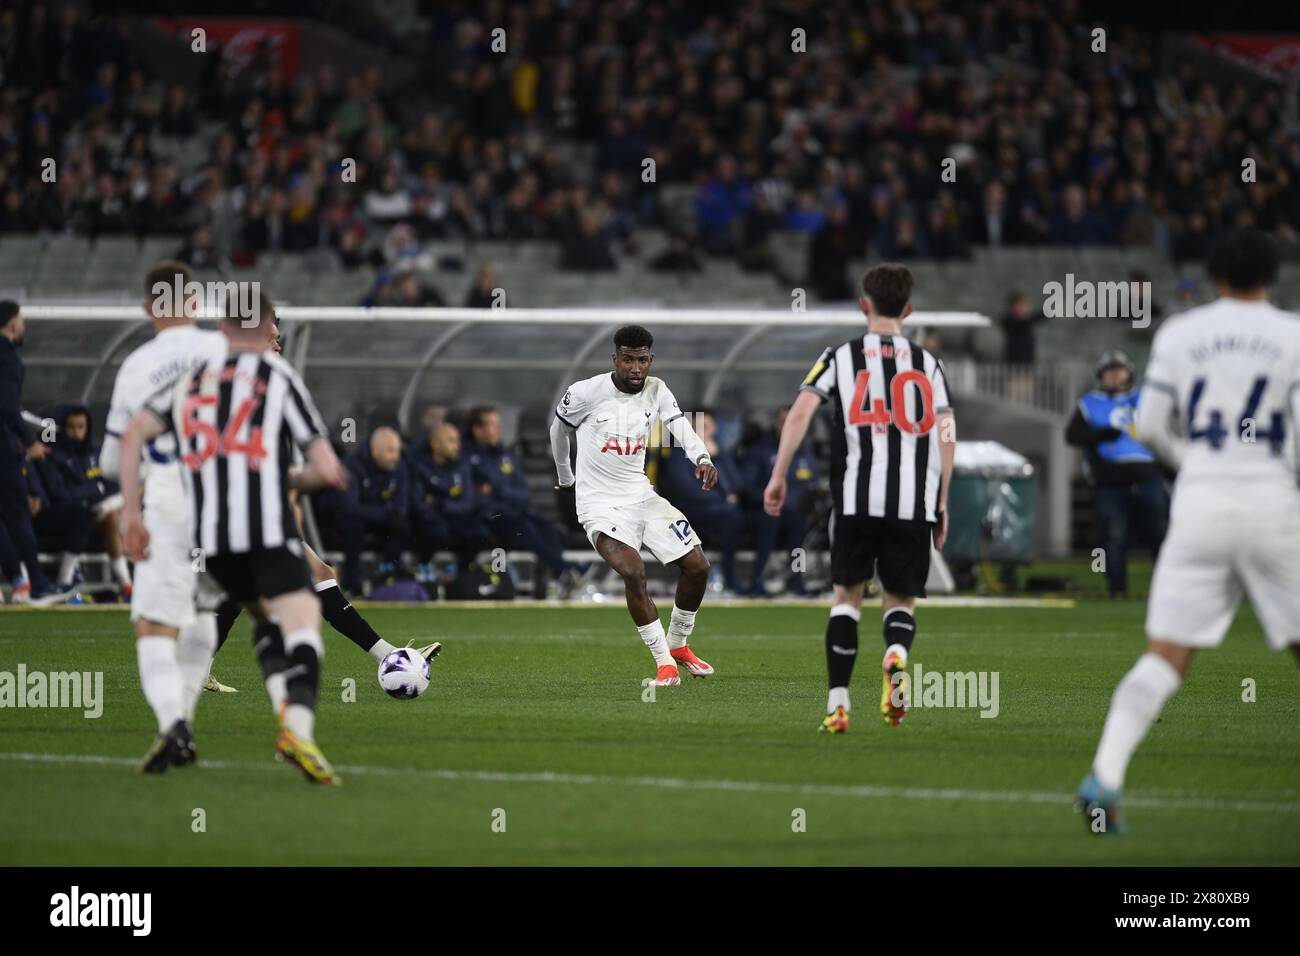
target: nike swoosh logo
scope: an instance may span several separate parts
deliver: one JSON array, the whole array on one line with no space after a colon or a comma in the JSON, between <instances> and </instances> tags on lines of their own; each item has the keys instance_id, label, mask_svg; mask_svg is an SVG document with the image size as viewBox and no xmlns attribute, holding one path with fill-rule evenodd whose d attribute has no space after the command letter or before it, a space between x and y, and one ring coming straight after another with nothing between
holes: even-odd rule
<instances>
[{"instance_id":1,"label":"nike swoosh logo","mask_svg":"<svg viewBox=\"0 0 1300 956\"><path fill-rule=\"evenodd\" d=\"M857 652L857 648L844 648L838 645L832 645L831 648L833 652L846 656L855 656Z\"/></svg>"},{"instance_id":2,"label":"nike swoosh logo","mask_svg":"<svg viewBox=\"0 0 1300 956\"><path fill-rule=\"evenodd\" d=\"M308 670L306 666L299 664L286 669L282 674L286 682L303 675L307 674Z\"/></svg>"}]
</instances>

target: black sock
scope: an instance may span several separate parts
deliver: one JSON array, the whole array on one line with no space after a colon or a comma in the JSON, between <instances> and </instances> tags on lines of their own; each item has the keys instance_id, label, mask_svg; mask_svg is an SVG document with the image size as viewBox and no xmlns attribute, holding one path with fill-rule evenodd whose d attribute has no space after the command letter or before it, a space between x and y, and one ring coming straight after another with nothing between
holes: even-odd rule
<instances>
[{"instance_id":1,"label":"black sock","mask_svg":"<svg viewBox=\"0 0 1300 956\"><path fill-rule=\"evenodd\" d=\"M828 621L825 641L829 684L830 688L847 687L851 679L858 647L858 622L856 618L847 614L837 614L833 611Z\"/></svg>"},{"instance_id":2,"label":"black sock","mask_svg":"<svg viewBox=\"0 0 1300 956\"><path fill-rule=\"evenodd\" d=\"M306 707L314 712L316 706L320 673L320 659L315 648L307 643L300 643L288 653L289 669L286 683L289 703Z\"/></svg>"},{"instance_id":3,"label":"black sock","mask_svg":"<svg viewBox=\"0 0 1300 956\"><path fill-rule=\"evenodd\" d=\"M217 626L217 644L214 653L219 652L226 641L242 609L242 604L235 599L227 598L219 606L216 612Z\"/></svg>"},{"instance_id":4,"label":"black sock","mask_svg":"<svg viewBox=\"0 0 1300 956\"><path fill-rule=\"evenodd\" d=\"M258 621L254 633L254 650L265 680L286 670L289 666L282 635L278 625L270 621Z\"/></svg>"},{"instance_id":5,"label":"black sock","mask_svg":"<svg viewBox=\"0 0 1300 956\"><path fill-rule=\"evenodd\" d=\"M885 614L883 622L883 632L884 642L886 647L896 644L902 645L909 654L916 634L915 618L912 612L904 608L894 608Z\"/></svg>"},{"instance_id":6,"label":"black sock","mask_svg":"<svg viewBox=\"0 0 1300 956\"><path fill-rule=\"evenodd\" d=\"M322 615L329 624L363 650L369 652L381 638L349 602L339 586L333 586L317 592L321 605Z\"/></svg>"}]
</instances>

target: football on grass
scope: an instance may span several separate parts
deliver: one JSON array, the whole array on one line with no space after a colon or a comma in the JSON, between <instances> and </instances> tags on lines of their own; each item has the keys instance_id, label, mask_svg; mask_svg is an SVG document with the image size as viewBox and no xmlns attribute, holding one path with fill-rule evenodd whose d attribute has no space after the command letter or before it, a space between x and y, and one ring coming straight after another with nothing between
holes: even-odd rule
<instances>
[{"instance_id":1,"label":"football on grass","mask_svg":"<svg viewBox=\"0 0 1300 956\"><path fill-rule=\"evenodd\" d=\"M378 670L378 681L386 693L395 698L402 699L411 699L419 696L428 688L430 679L430 665L415 648L400 648L388 654L380 663Z\"/></svg>"}]
</instances>

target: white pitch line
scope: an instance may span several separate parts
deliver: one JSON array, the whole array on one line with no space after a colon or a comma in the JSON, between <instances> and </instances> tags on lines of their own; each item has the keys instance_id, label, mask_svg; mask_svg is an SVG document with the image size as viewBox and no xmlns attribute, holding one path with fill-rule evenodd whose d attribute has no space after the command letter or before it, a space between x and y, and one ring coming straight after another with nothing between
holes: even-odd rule
<instances>
[{"instance_id":1,"label":"white pitch line","mask_svg":"<svg viewBox=\"0 0 1300 956\"><path fill-rule=\"evenodd\" d=\"M1067 805L1074 799L1072 794L1029 791L824 784L792 784L764 781L716 780L641 776L628 777L543 771L532 772L486 771L337 765L341 775L400 777L449 781L650 788L682 790L786 794L867 799L903 799L935 801ZM1170 810L1202 810L1248 813L1300 813L1300 804L1204 798L1153 797L1126 797L1126 806ZM90 755L23 753L0 753L0 761L37 763L134 766L139 762L133 758ZM209 770L278 770L274 763L202 760L198 766Z\"/></svg>"}]
</instances>

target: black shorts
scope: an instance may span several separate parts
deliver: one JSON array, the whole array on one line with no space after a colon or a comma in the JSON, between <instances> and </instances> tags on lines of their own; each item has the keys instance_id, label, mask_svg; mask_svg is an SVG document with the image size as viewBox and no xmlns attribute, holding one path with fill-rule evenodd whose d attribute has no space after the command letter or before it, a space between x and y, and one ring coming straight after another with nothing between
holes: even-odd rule
<instances>
[{"instance_id":1,"label":"black shorts","mask_svg":"<svg viewBox=\"0 0 1300 956\"><path fill-rule=\"evenodd\" d=\"M832 517L831 532L832 582L837 585L852 586L865 582L878 573L884 590L897 596L924 597L929 572L932 526L930 522L834 513Z\"/></svg>"},{"instance_id":2,"label":"black shorts","mask_svg":"<svg viewBox=\"0 0 1300 956\"><path fill-rule=\"evenodd\" d=\"M262 598L271 598L297 590L311 590L313 586L312 576L299 546L297 553L288 546L244 552L208 556L205 568L226 593L228 597L241 602L250 602Z\"/></svg>"}]
</instances>

